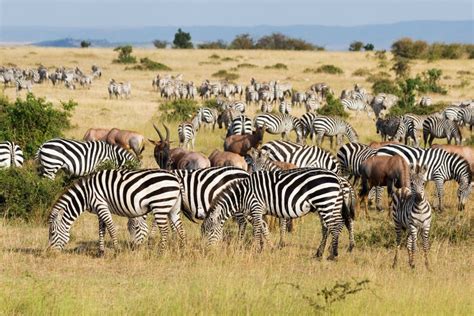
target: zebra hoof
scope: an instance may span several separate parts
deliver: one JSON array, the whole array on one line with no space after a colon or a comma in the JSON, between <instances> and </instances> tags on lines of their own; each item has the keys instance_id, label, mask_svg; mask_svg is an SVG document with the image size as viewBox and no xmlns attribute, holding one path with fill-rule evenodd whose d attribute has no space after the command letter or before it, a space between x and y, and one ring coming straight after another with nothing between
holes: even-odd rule
<instances>
[{"instance_id":1,"label":"zebra hoof","mask_svg":"<svg viewBox=\"0 0 474 316\"><path fill-rule=\"evenodd\" d=\"M322 251L318 249L318 250L315 255L315 258L320 259L322 258L323 252Z\"/></svg>"},{"instance_id":2,"label":"zebra hoof","mask_svg":"<svg viewBox=\"0 0 474 316\"><path fill-rule=\"evenodd\" d=\"M104 257L105 253L105 251L103 250L99 250L97 254L97 257L101 258Z\"/></svg>"},{"instance_id":3,"label":"zebra hoof","mask_svg":"<svg viewBox=\"0 0 474 316\"><path fill-rule=\"evenodd\" d=\"M355 246L351 244L351 246L350 244L347 251L349 252L352 252Z\"/></svg>"},{"instance_id":4,"label":"zebra hoof","mask_svg":"<svg viewBox=\"0 0 474 316\"><path fill-rule=\"evenodd\" d=\"M333 255L331 255L327 257L327 260L330 261L336 261L337 259L337 257Z\"/></svg>"}]
</instances>

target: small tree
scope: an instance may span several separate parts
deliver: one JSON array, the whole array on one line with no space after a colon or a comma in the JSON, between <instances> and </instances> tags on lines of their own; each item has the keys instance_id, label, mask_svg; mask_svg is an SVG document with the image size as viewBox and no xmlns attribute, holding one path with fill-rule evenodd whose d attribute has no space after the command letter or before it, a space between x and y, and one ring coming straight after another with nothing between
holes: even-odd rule
<instances>
[{"instance_id":1,"label":"small tree","mask_svg":"<svg viewBox=\"0 0 474 316\"><path fill-rule=\"evenodd\" d=\"M90 41L82 40L80 44L81 48L87 48L91 46L91 42Z\"/></svg>"},{"instance_id":2,"label":"small tree","mask_svg":"<svg viewBox=\"0 0 474 316\"><path fill-rule=\"evenodd\" d=\"M360 41L355 41L351 43L349 47L349 51L361 51L362 47L363 49L364 43Z\"/></svg>"},{"instance_id":3,"label":"small tree","mask_svg":"<svg viewBox=\"0 0 474 316\"><path fill-rule=\"evenodd\" d=\"M229 46L232 49L253 49L255 48L255 44L253 38L249 35L251 34L245 33L247 34L241 34L236 36Z\"/></svg>"},{"instance_id":4,"label":"small tree","mask_svg":"<svg viewBox=\"0 0 474 316\"><path fill-rule=\"evenodd\" d=\"M161 40L154 40L153 43L154 46L158 49L166 48L169 43L167 41Z\"/></svg>"},{"instance_id":5,"label":"small tree","mask_svg":"<svg viewBox=\"0 0 474 316\"><path fill-rule=\"evenodd\" d=\"M180 27L175 35L173 43L175 49L176 48L185 49L189 49L193 48L193 45L191 41L191 37L190 33L185 32L184 33Z\"/></svg>"},{"instance_id":6,"label":"small tree","mask_svg":"<svg viewBox=\"0 0 474 316\"><path fill-rule=\"evenodd\" d=\"M118 59L114 60L114 62L126 64L136 63L136 57L131 55L133 49L131 45L126 45L124 46L120 46L115 48L114 51L115 51L119 52Z\"/></svg>"},{"instance_id":7,"label":"small tree","mask_svg":"<svg viewBox=\"0 0 474 316\"><path fill-rule=\"evenodd\" d=\"M391 69L396 73L397 78L404 78L408 77L410 70L410 68L409 59L400 57L397 57L393 66Z\"/></svg>"},{"instance_id":8,"label":"small tree","mask_svg":"<svg viewBox=\"0 0 474 316\"><path fill-rule=\"evenodd\" d=\"M372 43L368 43L364 46L364 50L367 51L373 51L375 47L374 46Z\"/></svg>"}]
</instances>

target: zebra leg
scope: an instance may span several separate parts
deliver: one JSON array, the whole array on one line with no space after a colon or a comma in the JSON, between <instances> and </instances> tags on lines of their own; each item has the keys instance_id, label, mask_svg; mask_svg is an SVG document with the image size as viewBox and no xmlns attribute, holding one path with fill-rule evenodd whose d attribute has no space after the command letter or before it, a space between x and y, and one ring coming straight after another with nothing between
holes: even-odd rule
<instances>
[{"instance_id":1,"label":"zebra leg","mask_svg":"<svg viewBox=\"0 0 474 316\"><path fill-rule=\"evenodd\" d=\"M375 196L376 202L376 209L380 212L384 211L383 210L383 208L381 204L382 194L383 188L378 186L374 188L376 189L375 190L376 198Z\"/></svg>"},{"instance_id":2,"label":"zebra leg","mask_svg":"<svg viewBox=\"0 0 474 316\"><path fill-rule=\"evenodd\" d=\"M414 253L416 249L417 235L417 231L416 227L410 224L408 231L409 231L407 246L409 259L409 264L411 268L415 268L414 259Z\"/></svg>"},{"instance_id":3,"label":"zebra leg","mask_svg":"<svg viewBox=\"0 0 474 316\"><path fill-rule=\"evenodd\" d=\"M115 250L115 252L117 252L121 249L119 249L117 233L116 228L113 222L112 216L110 212L107 207L102 206L97 210L97 214L100 222L101 220L108 230L113 242L113 246Z\"/></svg>"},{"instance_id":4,"label":"zebra leg","mask_svg":"<svg viewBox=\"0 0 474 316\"><path fill-rule=\"evenodd\" d=\"M437 198L438 202L438 206L437 207L440 212L442 212L444 211L443 198L444 194L444 190L443 185L444 187L444 182L441 180L435 180L436 189L435 194Z\"/></svg>"},{"instance_id":5,"label":"zebra leg","mask_svg":"<svg viewBox=\"0 0 474 316\"><path fill-rule=\"evenodd\" d=\"M105 242L104 238L106 230L106 225L99 217L99 249L98 256L101 257L104 255L105 251Z\"/></svg>"},{"instance_id":6,"label":"zebra leg","mask_svg":"<svg viewBox=\"0 0 474 316\"><path fill-rule=\"evenodd\" d=\"M241 213L236 213L235 216L236 219L238 224L238 233L239 239L241 242L244 238L247 222L244 215Z\"/></svg>"},{"instance_id":7,"label":"zebra leg","mask_svg":"<svg viewBox=\"0 0 474 316\"><path fill-rule=\"evenodd\" d=\"M348 252L352 252L352 251L355 246L355 242L353 226L353 221L354 220L350 219L345 224L349 234L349 241Z\"/></svg>"},{"instance_id":8,"label":"zebra leg","mask_svg":"<svg viewBox=\"0 0 474 316\"><path fill-rule=\"evenodd\" d=\"M392 268L395 268L397 264L398 259L398 255L401 245L401 227L399 223L395 222L396 238L396 246L395 255L393 261Z\"/></svg>"},{"instance_id":9,"label":"zebra leg","mask_svg":"<svg viewBox=\"0 0 474 316\"><path fill-rule=\"evenodd\" d=\"M334 136L329 136L330 142L330 147L332 150L334 146L333 142L334 144L333 137ZM337 140L336 141L337 143Z\"/></svg>"},{"instance_id":10,"label":"zebra leg","mask_svg":"<svg viewBox=\"0 0 474 316\"><path fill-rule=\"evenodd\" d=\"M341 230L343 222L335 224L332 228L331 226L329 229L329 233L330 232L332 236L331 251L330 256L326 259L330 260L334 260L337 258L338 254L338 240Z\"/></svg>"},{"instance_id":11,"label":"zebra leg","mask_svg":"<svg viewBox=\"0 0 474 316\"><path fill-rule=\"evenodd\" d=\"M172 226L176 231L178 235L180 247L184 247L186 241L186 237L182 222L180 217L181 205L181 199L178 199L178 200L175 205L171 211L169 216Z\"/></svg>"},{"instance_id":12,"label":"zebra leg","mask_svg":"<svg viewBox=\"0 0 474 316\"><path fill-rule=\"evenodd\" d=\"M160 238L159 252L163 252L166 249L167 245L169 231L168 222L168 213L157 209L157 210L153 212L154 216L154 220L160 231L161 239Z\"/></svg>"},{"instance_id":13,"label":"zebra leg","mask_svg":"<svg viewBox=\"0 0 474 316\"><path fill-rule=\"evenodd\" d=\"M280 235L279 248L281 248L285 247L285 237L287 229L287 220L284 218L280 218L279 221L280 231Z\"/></svg>"},{"instance_id":14,"label":"zebra leg","mask_svg":"<svg viewBox=\"0 0 474 316\"><path fill-rule=\"evenodd\" d=\"M422 231L422 239L424 255L425 263L427 270L431 271L430 267L429 262L428 256L430 247L429 242L429 227L424 227Z\"/></svg>"},{"instance_id":15,"label":"zebra leg","mask_svg":"<svg viewBox=\"0 0 474 316\"><path fill-rule=\"evenodd\" d=\"M322 235L322 239L320 244L317 250L316 254L316 258L321 258L324 253L326 246L327 239L328 233L328 229L322 217L320 215L321 227Z\"/></svg>"}]
</instances>

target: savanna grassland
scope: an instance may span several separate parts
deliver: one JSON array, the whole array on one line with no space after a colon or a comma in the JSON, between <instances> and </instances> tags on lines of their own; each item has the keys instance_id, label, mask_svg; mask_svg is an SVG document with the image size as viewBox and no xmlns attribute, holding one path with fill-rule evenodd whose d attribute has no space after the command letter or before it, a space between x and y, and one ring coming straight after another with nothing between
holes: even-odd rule
<instances>
[{"instance_id":1,"label":"savanna grassland","mask_svg":"<svg viewBox=\"0 0 474 316\"><path fill-rule=\"evenodd\" d=\"M88 314L311 314L315 313L358 314L473 314L474 274L473 194L463 214L456 210L456 183L446 183L446 209L443 214L435 213L432 225L431 272L424 268L421 252L416 253L416 270L408 268L406 252L402 251L397 268L392 269L395 233L386 214L372 210L370 220L360 216L355 223L356 247L352 253L347 253L348 236L345 230L340 237L340 254L336 263L312 258L321 236L319 219L310 214L298 224L295 232L287 236L288 246L282 249L267 249L260 254L252 247L250 229L242 245L236 241L236 225L229 220L225 241L214 249L207 249L200 240L199 225L184 220L189 243L181 250L174 239L167 252L158 257L155 244L132 252L128 246L128 234L124 218L115 218L123 250L116 254L109 247L104 258L96 258L98 232L97 218L86 213L75 223L67 250L59 254L45 254L49 230L45 223L0 220L0 314ZM24 68L42 64L49 68L78 66L88 74L93 63L103 68L103 78L94 81L91 88L71 90L49 84L35 85L32 92L56 104L72 99L79 103L72 118L73 128L65 133L68 137L80 139L89 127L133 129L152 139L158 138L151 123L160 123L158 107L162 101L150 83L156 72L124 70L125 65L111 63L117 54L110 49L67 49L24 47L0 47L0 65L12 64ZM133 53L139 58L148 57L172 68L171 74L183 73L185 79L199 83L221 69L234 72L240 77L235 81L246 85L252 76L261 81L277 79L291 82L296 90L305 90L315 82L327 82L338 95L342 89L352 87L356 82L371 90L365 77L352 76L355 70L364 68L373 73L391 68L380 69L373 53L324 52L172 50L135 49ZM441 60L433 62L413 61L411 68L412 75L431 68L443 69L441 82L448 90L448 95L432 95L434 101L453 101L473 98L474 60ZM215 148L222 148L223 130L197 132L196 149L208 154ZM359 133L361 143L379 139L372 118L362 115L348 119ZM133 95L127 100L108 100L107 85L110 78L120 81L131 81ZM316 68L325 64L333 64L345 72L340 75L305 73L306 68ZM144 152L143 167L155 167L152 148L149 144ZM16 97L15 88L6 88L2 93L12 100ZM172 140L177 141L176 123L169 123ZM277 63L285 64L288 70L264 69ZM245 63L257 66L253 68L237 67ZM301 115L305 109L295 109L294 114ZM428 185L432 202L433 183ZM271 237L276 241L279 235L276 231ZM251 107L250 114L254 115L256 108ZM265 141L276 138L266 135ZM470 131L463 130L465 138ZM209 58L215 54L220 58Z\"/></svg>"}]
</instances>

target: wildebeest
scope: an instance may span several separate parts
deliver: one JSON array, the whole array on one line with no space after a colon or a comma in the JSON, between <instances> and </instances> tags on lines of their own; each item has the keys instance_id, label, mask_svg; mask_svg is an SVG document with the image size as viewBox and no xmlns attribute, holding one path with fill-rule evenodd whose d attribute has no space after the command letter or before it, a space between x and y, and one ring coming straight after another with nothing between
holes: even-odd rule
<instances>
[{"instance_id":1,"label":"wildebeest","mask_svg":"<svg viewBox=\"0 0 474 316\"><path fill-rule=\"evenodd\" d=\"M240 168L244 170L247 170L247 164L244 158L241 156L232 152L223 152L216 149L210 154L208 158L209 158L212 167L229 166L235 166Z\"/></svg>"},{"instance_id":2,"label":"wildebeest","mask_svg":"<svg viewBox=\"0 0 474 316\"><path fill-rule=\"evenodd\" d=\"M116 128L112 128L108 133L106 139L107 143L112 144L118 145L128 150L132 150L139 159L145 148L145 142L144 136L134 131L126 130L121 130Z\"/></svg>"},{"instance_id":3,"label":"wildebeest","mask_svg":"<svg viewBox=\"0 0 474 316\"><path fill-rule=\"evenodd\" d=\"M256 148L260 146L263 140L264 132L266 127L265 124L261 127L257 126L255 131L251 134L241 135L232 135L226 138L224 144L224 151L228 151L233 152L242 156L245 156L250 149L251 148Z\"/></svg>"},{"instance_id":4,"label":"wildebeest","mask_svg":"<svg viewBox=\"0 0 474 316\"><path fill-rule=\"evenodd\" d=\"M396 117L392 117L387 119L378 118L376 121L376 130L377 134L380 134L382 141L387 141L387 137L388 139L392 139L395 137L399 127L400 123L400 118Z\"/></svg>"},{"instance_id":5,"label":"wildebeest","mask_svg":"<svg viewBox=\"0 0 474 316\"><path fill-rule=\"evenodd\" d=\"M372 156L362 163L360 169L362 180L362 188L360 192L361 204L365 201L365 211L367 217L368 213L367 197L371 188L375 186L386 186L390 197L395 188L400 189L400 193L402 197L407 197L410 193L410 170L406 161L401 156L395 155L393 156ZM377 204L377 209L381 212L381 206Z\"/></svg>"}]
</instances>

